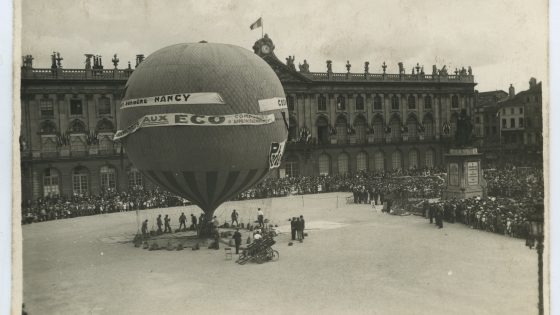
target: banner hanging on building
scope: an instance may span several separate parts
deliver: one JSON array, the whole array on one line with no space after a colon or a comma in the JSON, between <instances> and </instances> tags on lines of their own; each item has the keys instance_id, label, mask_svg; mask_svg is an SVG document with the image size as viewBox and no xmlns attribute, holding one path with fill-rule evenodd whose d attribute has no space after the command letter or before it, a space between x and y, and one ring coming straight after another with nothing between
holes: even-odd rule
<instances>
[{"instance_id":1,"label":"banner hanging on building","mask_svg":"<svg viewBox=\"0 0 560 315\"><path fill-rule=\"evenodd\" d=\"M263 115L242 113L229 115L204 115L184 113L167 113L165 114L154 114L144 116L134 123L125 129L116 132L113 140L119 140L135 132L141 128L150 127L173 126L229 126L252 125L263 125L273 123L275 120L274 114Z\"/></svg>"},{"instance_id":2,"label":"banner hanging on building","mask_svg":"<svg viewBox=\"0 0 560 315\"><path fill-rule=\"evenodd\" d=\"M286 141L284 141L279 143L275 142L271 144L271 148L269 160L269 168L271 169L280 167L281 161L285 147Z\"/></svg>"}]
</instances>

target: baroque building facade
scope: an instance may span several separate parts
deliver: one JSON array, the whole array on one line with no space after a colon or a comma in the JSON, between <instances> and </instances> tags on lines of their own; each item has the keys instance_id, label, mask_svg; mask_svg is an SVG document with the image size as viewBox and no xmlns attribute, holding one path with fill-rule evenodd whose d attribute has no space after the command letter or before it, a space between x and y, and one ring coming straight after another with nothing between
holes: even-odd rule
<instances>
[{"instance_id":1,"label":"baroque building facade","mask_svg":"<svg viewBox=\"0 0 560 315\"><path fill-rule=\"evenodd\" d=\"M305 59L297 70L294 57L287 57L285 64L275 55L273 41L266 35L253 45L254 52L265 60L277 74L285 90L289 112L289 139L280 169L273 176L341 175L365 170L369 171L432 167L442 165L443 157L453 139L458 115L463 109L470 116L474 115L475 84L471 69L456 69L454 74L448 74L446 68L438 69L434 65L430 75L417 63L408 74L401 62L397 74L387 74L385 62L379 64L380 72L369 72L369 62L364 63L363 71L351 72L352 66L347 60L345 73L333 73L331 61L327 61L324 72L311 72ZM39 69L33 67L32 56L25 56L21 73L21 134L20 139L23 201L53 194L97 194L108 189L122 191L140 186L152 186L128 160L122 147L111 140L117 128L116 124L122 89L133 70L129 64L127 69L118 69L118 57L113 56L113 69L104 69L100 56L86 55L86 69L62 69L60 54L52 54L52 67ZM143 61L143 55L137 55L136 65Z\"/></svg>"}]
</instances>

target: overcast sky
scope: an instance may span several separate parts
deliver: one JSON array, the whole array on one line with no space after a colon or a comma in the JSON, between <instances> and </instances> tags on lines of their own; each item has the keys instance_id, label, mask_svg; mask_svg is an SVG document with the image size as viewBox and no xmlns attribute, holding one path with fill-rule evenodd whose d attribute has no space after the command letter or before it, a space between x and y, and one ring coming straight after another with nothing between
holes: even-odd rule
<instances>
[{"instance_id":1,"label":"overcast sky","mask_svg":"<svg viewBox=\"0 0 560 315\"><path fill-rule=\"evenodd\" d=\"M429 74L434 63L440 68L445 64L451 71L460 66L472 66L479 91L506 89L512 82L518 91L527 89L530 76L546 81L547 65L547 7L545 1L507 0L460 1L438 0L421 1L373 0L339 0L307 1L300 0L246 1L224 0L211 1L159 0L62 0L22 0L22 54L33 54L35 68L50 68L50 54L56 50L63 56L63 68L84 68L84 53L102 54L105 68L112 68L111 58L116 53L121 61L118 68L125 68L128 60L134 65L135 55L142 53L146 55L171 44L204 40L234 44L250 49L261 34L261 29L251 31L248 26L262 16L264 23L264 32L269 34L276 47L275 53L283 62L288 55L295 55L297 64L307 59L311 71L326 71L326 59L332 60L334 72L345 72L346 59L352 64L352 72L362 72L364 61L370 61L370 72L381 73L381 64L386 61L390 73L398 72L397 63L403 61L407 74L418 61Z\"/></svg>"}]
</instances>

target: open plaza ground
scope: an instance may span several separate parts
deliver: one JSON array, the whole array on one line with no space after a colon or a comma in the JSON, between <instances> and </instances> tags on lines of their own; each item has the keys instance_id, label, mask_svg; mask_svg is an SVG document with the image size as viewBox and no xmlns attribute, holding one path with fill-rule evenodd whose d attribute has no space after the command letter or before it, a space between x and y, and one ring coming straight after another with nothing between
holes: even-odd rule
<instances>
[{"instance_id":1,"label":"open plaza ground","mask_svg":"<svg viewBox=\"0 0 560 315\"><path fill-rule=\"evenodd\" d=\"M224 203L216 212L221 223L228 219L232 209L237 209L242 223L255 221L257 207L261 207L272 224L278 225L279 235L273 248L279 251L280 259L272 263L239 265L235 263L237 255L226 261L223 243L218 251L203 247L198 252L187 248L181 251L150 251L134 247L131 241L138 230L138 223L148 218L150 229L158 213L171 215L173 229L177 229L179 213L184 212L190 220L190 213L200 214L199 208L194 206L115 213L23 225L23 269L24 301L30 314L358 314L536 314L537 292L537 274L536 253L526 247L523 240L471 229L465 225L444 223L444 229L437 229L420 216L393 216L381 212L381 206L346 204L347 193L322 194ZM307 236L303 242L288 246L291 238L288 218L301 215L305 216Z\"/></svg>"}]
</instances>

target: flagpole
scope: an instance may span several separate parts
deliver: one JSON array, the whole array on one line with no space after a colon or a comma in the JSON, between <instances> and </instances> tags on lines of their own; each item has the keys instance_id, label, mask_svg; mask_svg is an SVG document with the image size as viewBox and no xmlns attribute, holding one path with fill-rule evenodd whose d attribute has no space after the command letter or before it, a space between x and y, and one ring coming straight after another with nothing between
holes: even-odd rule
<instances>
[{"instance_id":1,"label":"flagpole","mask_svg":"<svg viewBox=\"0 0 560 315\"><path fill-rule=\"evenodd\" d=\"M264 20L262 18L262 13L261 15L261 38L264 38Z\"/></svg>"}]
</instances>

